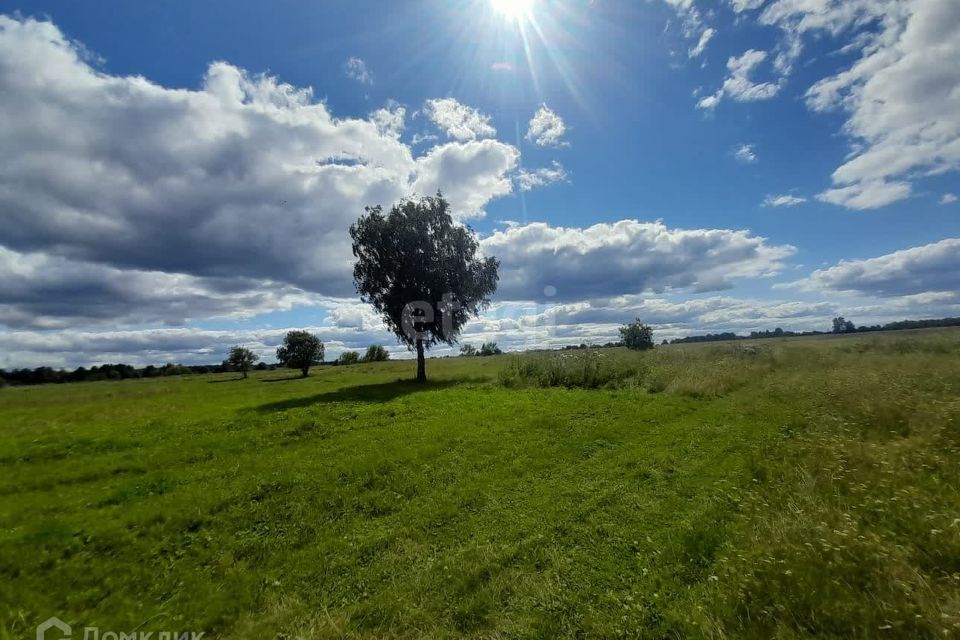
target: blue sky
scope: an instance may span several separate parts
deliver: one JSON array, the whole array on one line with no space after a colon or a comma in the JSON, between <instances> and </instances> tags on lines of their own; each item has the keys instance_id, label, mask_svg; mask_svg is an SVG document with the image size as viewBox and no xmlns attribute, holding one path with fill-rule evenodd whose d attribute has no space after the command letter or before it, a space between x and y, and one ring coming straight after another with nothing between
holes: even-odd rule
<instances>
[{"instance_id":1,"label":"blue sky","mask_svg":"<svg viewBox=\"0 0 960 640\"><path fill-rule=\"evenodd\" d=\"M460 2L196 2L140 3L0 2L1 142L18 160L0 174L0 352L0 367L131 362L218 362L229 345L241 341L269 356L285 328L311 327L327 341L329 354L379 341L402 353L369 310L350 294L347 225L368 204L384 204L417 190L444 189L458 214L504 264L501 288L489 313L468 328L464 341L495 339L512 348L614 339L617 325L638 315L656 325L658 338L725 330L827 328L834 313L865 323L960 314L960 181L960 69L960 8L949 0L652 0L641 2L602 0L467 0Z\"/></svg>"}]
</instances>

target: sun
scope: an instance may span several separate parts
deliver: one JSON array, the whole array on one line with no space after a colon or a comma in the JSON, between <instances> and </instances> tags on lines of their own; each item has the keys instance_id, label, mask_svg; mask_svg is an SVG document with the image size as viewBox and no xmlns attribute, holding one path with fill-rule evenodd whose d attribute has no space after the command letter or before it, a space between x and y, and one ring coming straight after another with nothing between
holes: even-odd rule
<instances>
[{"instance_id":1,"label":"sun","mask_svg":"<svg viewBox=\"0 0 960 640\"><path fill-rule=\"evenodd\" d=\"M509 20L518 22L529 17L534 4L536 0L490 0L490 4L495 12L502 17Z\"/></svg>"}]
</instances>

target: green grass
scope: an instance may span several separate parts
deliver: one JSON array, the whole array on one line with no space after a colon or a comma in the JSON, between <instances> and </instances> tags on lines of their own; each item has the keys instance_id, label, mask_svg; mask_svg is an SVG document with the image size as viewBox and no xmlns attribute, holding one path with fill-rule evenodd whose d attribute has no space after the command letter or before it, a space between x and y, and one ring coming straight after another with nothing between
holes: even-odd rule
<instances>
[{"instance_id":1,"label":"green grass","mask_svg":"<svg viewBox=\"0 0 960 640\"><path fill-rule=\"evenodd\" d=\"M1 389L0 398L0 637L32 637L36 624L54 614L74 625L121 631L193 630L228 638L675 637L950 637L960 634L960 330L936 330L849 337L670 346L644 354L608 349L559 364L546 355L430 360L426 387L401 380L413 374L411 361L320 369L303 380L294 372L261 372L244 381L225 375Z\"/></svg>"}]
</instances>

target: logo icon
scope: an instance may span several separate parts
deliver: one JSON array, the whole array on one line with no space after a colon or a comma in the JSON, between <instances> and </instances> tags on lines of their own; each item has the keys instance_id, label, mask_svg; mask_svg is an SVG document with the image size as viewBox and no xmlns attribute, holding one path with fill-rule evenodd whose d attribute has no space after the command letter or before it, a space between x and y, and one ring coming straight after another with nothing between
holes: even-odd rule
<instances>
[{"instance_id":1,"label":"logo icon","mask_svg":"<svg viewBox=\"0 0 960 640\"><path fill-rule=\"evenodd\" d=\"M38 625L36 632L36 640L66 640L70 638L72 630L70 625L56 617L52 617ZM61 633L60 637L53 634L47 637L47 631L52 628L56 628Z\"/></svg>"}]
</instances>

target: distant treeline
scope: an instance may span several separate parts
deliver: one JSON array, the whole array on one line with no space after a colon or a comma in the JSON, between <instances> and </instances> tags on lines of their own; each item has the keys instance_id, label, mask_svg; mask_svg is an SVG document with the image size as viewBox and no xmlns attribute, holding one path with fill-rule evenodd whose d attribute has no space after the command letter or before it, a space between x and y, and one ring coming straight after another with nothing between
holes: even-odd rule
<instances>
[{"instance_id":1,"label":"distant treeline","mask_svg":"<svg viewBox=\"0 0 960 640\"><path fill-rule=\"evenodd\" d=\"M706 342L740 340L785 337L810 336L857 333L960 326L960 318L952 318L917 320L908 320L893 322L882 325L863 326L855 327L852 322L837 318L834 323L834 331L810 331L800 332L788 331L778 328L771 330L751 332L748 336L743 336L730 332L692 336L671 340L668 344L698 343Z\"/></svg>"},{"instance_id":2,"label":"distant treeline","mask_svg":"<svg viewBox=\"0 0 960 640\"><path fill-rule=\"evenodd\" d=\"M125 364L105 364L88 368L80 367L72 371L61 370L50 367L25 368L8 371L0 369L0 386L11 385L28 385L162 377L180 375L230 372L235 370L225 362L217 365L191 365L167 364L159 367L152 365L138 368ZM960 318L952 318L898 321L880 325L854 327L852 322L836 317L833 331L813 331L797 332L780 329L751 332L747 337L730 332L692 336L671 340L668 344L677 344L787 337L828 335L960 326ZM566 345L560 349L569 350L624 346L622 341L597 344ZM258 371L275 370L279 366L261 362L251 368ZM491 343L491 354L501 352L495 343ZM482 352L471 347L472 352L462 355L478 355ZM358 362L369 361L369 355L358 358ZM344 361L335 361L326 365L349 364Z\"/></svg>"},{"instance_id":3,"label":"distant treeline","mask_svg":"<svg viewBox=\"0 0 960 640\"><path fill-rule=\"evenodd\" d=\"M88 368L80 367L72 371L60 370L49 367L39 367L32 369L15 369L10 371L0 370L0 387L4 383L14 385L29 385L55 383L82 382L144 378L150 378L180 375L230 372L231 368L225 364L213 365L193 365L167 364L159 367L152 365L138 368L125 364L105 364ZM274 370L276 365L261 363L253 367L254 370Z\"/></svg>"}]
</instances>

